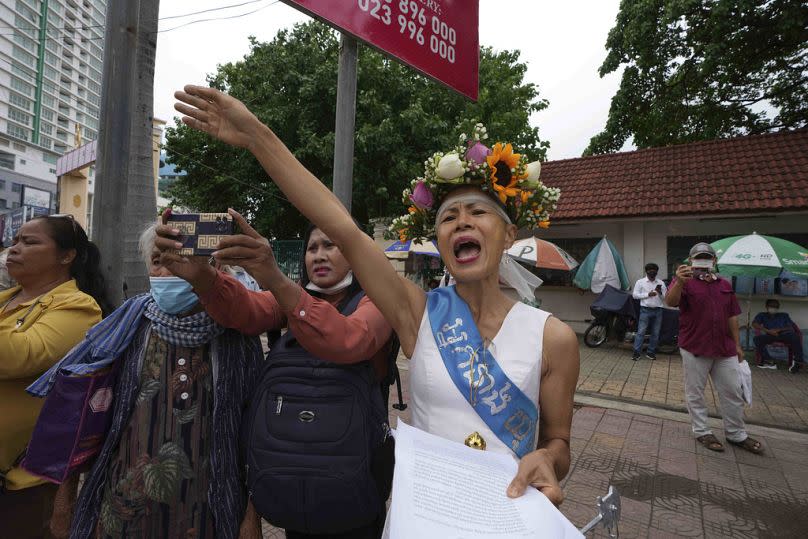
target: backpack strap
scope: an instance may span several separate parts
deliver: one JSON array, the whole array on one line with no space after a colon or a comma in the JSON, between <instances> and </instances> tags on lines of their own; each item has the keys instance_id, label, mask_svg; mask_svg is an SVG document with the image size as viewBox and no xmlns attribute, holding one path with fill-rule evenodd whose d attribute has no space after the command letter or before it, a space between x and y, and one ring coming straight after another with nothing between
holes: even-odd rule
<instances>
[{"instance_id":1,"label":"backpack strap","mask_svg":"<svg viewBox=\"0 0 808 539\"><path fill-rule=\"evenodd\" d=\"M365 297L365 291L361 290L353 296L345 305L339 312L345 316L348 316L354 313L358 306L362 298Z\"/></svg>"}]
</instances>

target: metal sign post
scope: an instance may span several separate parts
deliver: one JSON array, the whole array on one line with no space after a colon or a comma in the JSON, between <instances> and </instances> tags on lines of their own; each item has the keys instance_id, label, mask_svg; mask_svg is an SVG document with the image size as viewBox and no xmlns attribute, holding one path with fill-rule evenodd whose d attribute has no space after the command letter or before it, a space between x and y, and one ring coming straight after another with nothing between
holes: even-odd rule
<instances>
[{"instance_id":1,"label":"metal sign post","mask_svg":"<svg viewBox=\"0 0 808 539\"><path fill-rule=\"evenodd\" d=\"M333 169L333 191L350 214L352 201L352 182L355 126L356 93L357 85L357 67L358 45L356 40L346 34L342 34L340 44L336 110L334 162Z\"/></svg>"}]
</instances>

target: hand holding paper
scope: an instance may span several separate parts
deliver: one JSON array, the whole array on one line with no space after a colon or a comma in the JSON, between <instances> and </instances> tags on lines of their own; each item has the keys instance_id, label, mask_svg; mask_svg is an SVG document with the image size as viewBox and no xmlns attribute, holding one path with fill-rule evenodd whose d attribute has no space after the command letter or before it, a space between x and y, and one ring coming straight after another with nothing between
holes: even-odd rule
<instances>
[{"instance_id":1,"label":"hand holding paper","mask_svg":"<svg viewBox=\"0 0 808 539\"><path fill-rule=\"evenodd\" d=\"M411 427L400 421L396 432L396 463L392 502L388 525L391 539L431 538L452 539L534 538L538 537L559 538L579 538L583 537L543 494L532 488L526 488L524 495L514 499L507 496L506 491L518 468L517 462L509 455L471 449L461 444L446 440Z\"/></svg>"}]
</instances>

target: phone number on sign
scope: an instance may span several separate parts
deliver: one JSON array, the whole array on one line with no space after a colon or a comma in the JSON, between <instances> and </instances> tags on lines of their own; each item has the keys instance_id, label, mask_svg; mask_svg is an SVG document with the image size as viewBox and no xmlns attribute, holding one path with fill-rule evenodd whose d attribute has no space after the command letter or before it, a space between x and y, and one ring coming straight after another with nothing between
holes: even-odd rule
<instances>
[{"instance_id":1,"label":"phone number on sign","mask_svg":"<svg viewBox=\"0 0 808 539\"><path fill-rule=\"evenodd\" d=\"M394 19L398 24L400 33L405 35L411 40L422 46L426 46L425 27L429 35L429 50L451 63L455 63L457 36L456 30L442 21L435 15L428 15L424 7L414 0L357 0L358 7L372 17L380 21L387 26L392 26Z\"/></svg>"}]
</instances>

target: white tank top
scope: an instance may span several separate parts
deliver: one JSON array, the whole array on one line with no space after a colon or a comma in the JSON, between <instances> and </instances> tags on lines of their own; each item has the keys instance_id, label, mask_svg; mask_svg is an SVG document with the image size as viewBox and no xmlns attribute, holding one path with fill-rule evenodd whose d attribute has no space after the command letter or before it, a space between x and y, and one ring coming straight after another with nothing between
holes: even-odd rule
<instances>
[{"instance_id":1,"label":"white tank top","mask_svg":"<svg viewBox=\"0 0 808 539\"><path fill-rule=\"evenodd\" d=\"M425 308L410 365L410 389L413 426L435 435L461 443L476 430L484 439L488 450L515 455L510 447L501 442L480 417L454 383L446 369L432 333L428 310ZM488 349L507 376L538 408L542 355L543 334L545 323L550 313L517 302L508 313L500 329Z\"/></svg>"}]
</instances>

